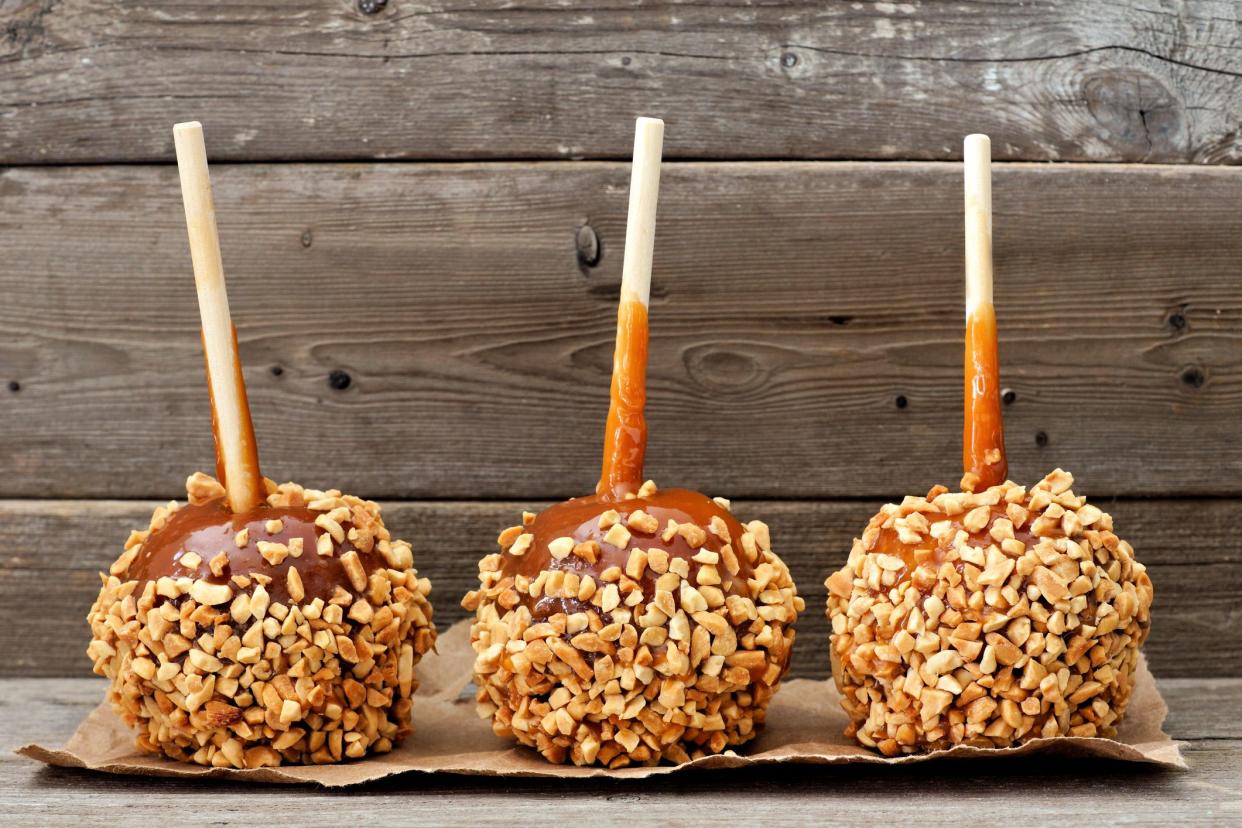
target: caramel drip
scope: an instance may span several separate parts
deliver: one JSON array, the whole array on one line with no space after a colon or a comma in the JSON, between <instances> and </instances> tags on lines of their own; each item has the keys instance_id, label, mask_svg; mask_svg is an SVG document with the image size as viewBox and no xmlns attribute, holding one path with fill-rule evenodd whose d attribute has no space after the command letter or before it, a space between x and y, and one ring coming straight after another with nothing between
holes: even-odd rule
<instances>
[{"instance_id":1,"label":"caramel drip","mask_svg":"<svg viewBox=\"0 0 1242 828\"><path fill-rule=\"evenodd\" d=\"M230 325L233 344L233 361L234 383L237 390L240 435L238 440L243 453L242 464L246 479L238 481L228 479L217 411L217 401L209 365L206 371L207 383L212 414L212 427L216 458L216 477L229 494L229 500L236 505L245 505L236 511L245 512L258 507L262 500L263 487L257 452L257 447L240 359L235 325ZM205 336L200 332L205 355L207 351Z\"/></svg>"},{"instance_id":2,"label":"caramel drip","mask_svg":"<svg viewBox=\"0 0 1242 828\"><path fill-rule=\"evenodd\" d=\"M631 549L663 549L672 558L690 559L702 549L719 551L725 543L708 529L713 517L721 517L728 531L731 547L739 562L739 574L731 576L723 562L717 568L721 577L720 588L727 594L733 593L735 580L752 577L754 570L741 548L740 538L747 531L730 512L701 493L682 489L666 489L649 497L621 498L608 494L577 498L553 506L542 512L526 530L534 536L532 545L521 557L504 554L501 571L506 576L523 575L532 579L545 570L562 570L592 576L602 589L599 574L613 565L625 571ZM621 525L626 525L629 514L641 510L657 519L659 526L654 534L644 534L630 527L632 534L628 549L619 549L603 541L607 531L599 528L599 516L610 509L618 511ZM596 561L591 563L573 554L559 561L551 556L548 544L560 537L572 537L577 544L593 540L601 545ZM536 600L522 596L535 617L545 618L560 612L572 613L584 610L588 607L575 599L542 597ZM680 533L667 542L661 537L669 521L701 527L706 531L706 539L701 546L691 547ZM645 595L651 597L658 574L647 568L639 580Z\"/></svg>"},{"instance_id":3,"label":"caramel drip","mask_svg":"<svg viewBox=\"0 0 1242 828\"><path fill-rule=\"evenodd\" d=\"M982 303L967 318L965 343L963 470L978 476L977 491L1002 483L1008 478L1008 471L1004 441L999 379L997 335L995 311L992 303Z\"/></svg>"},{"instance_id":4,"label":"caramel drip","mask_svg":"<svg viewBox=\"0 0 1242 828\"><path fill-rule=\"evenodd\" d=\"M610 494L617 497L636 491L642 483L647 434L644 412L646 394L645 385L648 351L648 319L646 306L636 298L623 298L618 308L618 327L610 396L610 406L606 425L601 478L596 490L598 495Z\"/></svg>"},{"instance_id":5,"label":"caramel drip","mask_svg":"<svg viewBox=\"0 0 1242 828\"><path fill-rule=\"evenodd\" d=\"M340 563L339 555L356 548L346 539L330 557L317 555L317 538L323 531L314 525L318 513L306 508L261 506L242 514L232 513L223 497L196 505L185 505L172 514L164 526L150 535L128 570L127 579L139 581L140 586L164 576L203 579L213 583L226 583L234 575L264 574L272 579L265 588L274 601L288 602L287 569L296 566L304 587L307 601L317 597L328 601L338 585L353 593L348 577ZM257 542L268 541L288 545L292 538L302 538L303 554L297 558L290 556L277 565L272 565L260 555ZM357 552L367 575L383 565L377 554ZM221 552L225 553L229 561L221 576L214 575L209 561ZM200 557L198 567L186 568L179 561L191 551ZM242 548L236 547L235 536L243 528L248 530L248 544ZM265 523L278 518L283 525L279 532L269 533Z\"/></svg>"}]
</instances>

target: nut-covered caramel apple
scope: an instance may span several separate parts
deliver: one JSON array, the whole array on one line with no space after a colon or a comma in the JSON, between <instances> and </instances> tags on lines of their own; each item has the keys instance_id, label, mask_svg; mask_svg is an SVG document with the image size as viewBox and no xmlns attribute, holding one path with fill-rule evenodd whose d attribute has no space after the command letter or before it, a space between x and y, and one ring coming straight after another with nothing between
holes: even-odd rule
<instances>
[{"instance_id":1,"label":"nut-covered caramel apple","mask_svg":"<svg viewBox=\"0 0 1242 828\"><path fill-rule=\"evenodd\" d=\"M659 490L648 480L636 493L579 498L556 505L500 534L501 551L482 559L479 590L468 595L463 605L478 613L472 636L478 656L474 666L480 714L491 717L495 731L533 747L551 761L619 767L631 763L681 762L753 739L789 662L797 614L803 607L785 564L772 552L767 526L757 520L741 525L723 501L682 489Z\"/></svg>"},{"instance_id":2,"label":"nut-covered caramel apple","mask_svg":"<svg viewBox=\"0 0 1242 828\"><path fill-rule=\"evenodd\" d=\"M1073 478L1059 468L1028 489L1007 480L1000 402L995 317L992 301L990 191L986 136L970 136L966 141L967 311L963 479L960 493L936 486L927 495L884 506L854 543L846 566L827 579L833 673L851 721L846 733L889 756L966 745L1005 747L1041 737L1113 735L1130 699L1141 646L1149 632L1152 583L1130 546L1113 532L1112 518L1071 490Z\"/></svg>"},{"instance_id":3,"label":"nut-covered caramel apple","mask_svg":"<svg viewBox=\"0 0 1242 828\"><path fill-rule=\"evenodd\" d=\"M229 510L221 484L198 473L188 480L189 504L158 507L146 529L133 532L107 575L89 616L92 638L88 651L96 672L112 681L108 695L122 718L137 729L139 747L185 761L224 767L249 768L286 763L327 763L387 750L409 733L410 698L417 685L413 667L435 642L428 580L417 577L409 544L389 537L376 504L333 490L325 492L265 481L266 501L241 514Z\"/></svg>"},{"instance_id":4,"label":"nut-covered caramel apple","mask_svg":"<svg viewBox=\"0 0 1242 828\"><path fill-rule=\"evenodd\" d=\"M320 491L265 480L260 474L254 435L225 289L201 127L191 122L174 130L199 301L217 459L217 479L198 472L187 480L188 506L171 503L156 510L145 530L133 532L107 575L89 615L92 639L87 651L96 672L110 679L109 698L124 721L138 729L138 746L176 759L216 767L250 768L288 763L329 763L386 751L410 732L409 715L417 662L435 643L428 580L417 577L409 544L390 537L376 504L334 490Z\"/></svg>"},{"instance_id":5,"label":"nut-covered caramel apple","mask_svg":"<svg viewBox=\"0 0 1242 828\"><path fill-rule=\"evenodd\" d=\"M682 761L745 743L755 735L789 662L797 613L804 608L787 568L772 551L767 526L757 520L744 524L732 515L728 502L683 489L660 490L651 482L641 483L646 437L643 413L651 255L662 122L641 118L638 123L612 390L601 480L596 494L556 505L499 534L500 551L480 561L480 589L467 595L462 605L477 613L471 637L477 656L474 668L479 714L492 720L494 732L535 748L549 761L612 767Z\"/></svg>"},{"instance_id":6,"label":"nut-covered caramel apple","mask_svg":"<svg viewBox=\"0 0 1242 828\"><path fill-rule=\"evenodd\" d=\"M1114 535L1111 518L1071 490L1072 476L1058 469L1028 490L1009 481L975 492L950 493L944 486L884 507L855 541L846 566L828 579L834 676L851 719L849 734L889 756L967 744L1002 747L1045 736L1112 736L1131 695L1139 649L1150 629L1151 581L1128 543Z\"/></svg>"}]
</instances>

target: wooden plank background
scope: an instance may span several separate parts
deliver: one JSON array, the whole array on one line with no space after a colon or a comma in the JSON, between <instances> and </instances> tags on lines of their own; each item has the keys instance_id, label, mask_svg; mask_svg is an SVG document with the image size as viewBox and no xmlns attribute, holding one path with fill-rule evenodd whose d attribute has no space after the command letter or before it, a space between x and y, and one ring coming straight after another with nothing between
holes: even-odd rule
<instances>
[{"instance_id":1,"label":"wooden plank background","mask_svg":"<svg viewBox=\"0 0 1242 828\"><path fill-rule=\"evenodd\" d=\"M669 121L668 153L675 158L934 159L957 158L963 131L988 131L998 159L1236 163L1242 159L1242 91L1239 87L1242 8L1231 0L1103 2L906 2L670 3L442 2L313 0L294 4L133 0L6 0L9 19L0 32L0 156L14 162L165 161L172 156L168 123L200 116L209 124L213 159L250 160L625 158L630 148L629 122L635 114L663 114Z\"/></svg>"},{"instance_id":2,"label":"wooden plank background","mask_svg":"<svg viewBox=\"0 0 1242 828\"><path fill-rule=\"evenodd\" d=\"M795 658L799 675L824 675L823 580L880 501L956 479L960 435L961 195L958 157L963 132L991 132L995 166L997 296L1013 475L1030 481L1058 464L1076 472L1079 489L1112 512L1156 580L1157 614L1148 653L1160 677L1242 676L1242 645L1227 633L1239 619L1242 359L1242 180L1228 165L1242 161L1242 10L1232 2L895 3L651 4L312 2L297 4L0 0L0 620L0 676L84 676L85 617L100 569L157 500L180 495L184 477L212 460L193 287L171 148L171 123L195 117L205 122L229 282L266 473L382 499L394 530L413 539L421 571L434 578L438 619L451 622L480 556L518 510L590 490L596 474L611 358L633 115L663 115L668 123L652 307L651 476L734 498L740 512L768 520L809 604Z\"/></svg>"},{"instance_id":3,"label":"wooden plank background","mask_svg":"<svg viewBox=\"0 0 1242 828\"><path fill-rule=\"evenodd\" d=\"M628 171L624 163L530 165L217 166L214 173L225 261L265 470L276 477L345 488L375 498L536 499L581 494L596 481L615 326ZM734 498L848 498L896 495L960 477L962 266L959 168L940 164L695 164L670 164L664 176L652 306L650 475ZM1242 387L1242 177L1225 168L1015 165L995 171L997 297L1005 384L1016 396L1006 412L1014 475L1029 480L1059 465L1077 471L1081 490L1096 496L1242 495L1242 453L1235 447ZM0 352L17 392L0 388L0 455L11 472L0 478L0 497L169 497L213 457L193 292L175 171L172 167L13 168L0 174L0 245L6 260L0 279ZM583 224L595 229L603 253L596 267L582 267L573 242Z\"/></svg>"}]
</instances>

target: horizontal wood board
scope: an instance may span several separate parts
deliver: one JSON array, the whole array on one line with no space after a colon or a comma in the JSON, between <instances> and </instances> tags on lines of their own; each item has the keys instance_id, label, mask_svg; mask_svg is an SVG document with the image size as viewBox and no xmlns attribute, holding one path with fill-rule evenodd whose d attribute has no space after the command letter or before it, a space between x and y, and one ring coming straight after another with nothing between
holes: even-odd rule
<instances>
[{"instance_id":1,"label":"horizontal wood board","mask_svg":"<svg viewBox=\"0 0 1242 828\"><path fill-rule=\"evenodd\" d=\"M1076 825L1089 813L1093 824L1216 826L1234 824L1242 805L1242 733L1230 712L1242 706L1242 679L1157 679L1170 710L1165 730L1180 741L1191 771L1161 771L1138 765L1087 759L1013 758L997 761L953 761L901 766L776 767L680 774L643 780L562 780L408 775L354 789L325 791L308 786L264 786L201 780L139 779L44 767L14 755L11 749L26 742L60 745L104 694L101 679L0 679L0 824L66 826L113 823L121 811L133 825L167 821L172 812L179 821L223 825L290 824L338 828L344 812L357 824L504 826L515 824L696 825L733 815L755 826L894 824L916 824L930 828L1001 824Z\"/></svg>"},{"instance_id":2,"label":"horizontal wood board","mask_svg":"<svg viewBox=\"0 0 1242 828\"><path fill-rule=\"evenodd\" d=\"M272 476L392 499L523 499L578 495L594 487L606 412L629 165L603 162L465 165L216 165L213 170L225 265L265 471ZM959 165L914 163L666 164L662 185L651 318L649 476L733 497L820 498L885 497L959 477L962 315L961 176ZM1242 398L1242 178L1226 168L1000 164L995 168L995 242L1003 385L1015 394L1005 416L1013 476L1027 482L1059 465L1078 472L1080 489L1100 497L1242 494L1237 411ZM188 472L212 465L212 450L194 290L174 168L10 168L0 173L0 497L142 498L176 493Z\"/></svg>"},{"instance_id":3,"label":"horizontal wood board","mask_svg":"<svg viewBox=\"0 0 1242 828\"><path fill-rule=\"evenodd\" d=\"M130 529L144 527L154 504L111 501L0 501L0 658L0 676L71 676L88 674L90 667L84 653L89 634L84 619L99 587L98 573L113 561ZM1149 567L1156 594L1153 629L1146 650L1156 676L1242 676L1242 640L1229 632L1237 625L1242 584L1242 550L1237 542L1237 516L1242 505L1234 500L1099 501L1113 514L1119 532L1135 546L1139 559ZM824 578L845 562L851 540L878 506L877 502L735 502L734 511L742 519L760 518L771 524L775 549L789 565L808 607L799 621L793 674L820 677L828 675ZM537 508L543 504L397 502L385 506L386 522L396 535L413 540L418 571L432 579L436 621L444 628L465 615L458 601L476 582L478 557L493 551L499 530L518 521L522 508Z\"/></svg>"},{"instance_id":4,"label":"horizontal wood board","mask_svg":"<svg viewBox=\"0 0 1242 828\"><path fill-rule=\"evenodd\" d=\"M665 149L672 158L957 159L964 132L989 132L997 158L1020 160L1235 163L1242 159L1242 9L1230 0L1013 2L666 3L434 2L317 0L297 4L131 0L18 0L0 6L0 164L168 160L171 156L171 122L199 118L212 129L215 159L254 160L625 158L629 153L632 118L638 114L664 116L670 125Z\"/></svg>"}]
</instances>

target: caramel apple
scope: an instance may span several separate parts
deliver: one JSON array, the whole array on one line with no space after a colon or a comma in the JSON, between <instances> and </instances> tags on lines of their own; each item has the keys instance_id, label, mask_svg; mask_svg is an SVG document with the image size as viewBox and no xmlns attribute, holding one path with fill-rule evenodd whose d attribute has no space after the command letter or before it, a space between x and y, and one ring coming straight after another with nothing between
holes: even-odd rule
<instances>
[{"instance_id":1,"label":"caramel apple","mask_svg":"<svg viewBox=\"0 0 1242 828\"><path fill-rule=\"evenodd\" d=\"M612 767L677 762L738 746L753 738L788 667L797 615L804 605L784 563L773 553L766 524L738 521L727 501L684 489L660 489L642 477L646 440L644 416L648 302L662 121L638 119L616 349L602 476L595 495L557 504L500 533L499 550L480 561L480 588L468 594L462 604L477 614L472 632L479 713L491 721L495 732L538 750L548 761Z\"/></svg>"},{"instance_id":2,"label":"caramel apple","mask_svg":"<svg viewBox=\"0 0 1242 828\"><path fill-rule=\"evenodd\" d=\"M187 479L188 504L171 503L156 509L146 529L133 532L107 575L89 615L92 639L87 651L97 673L110 679L109 697L119 715L138 731L138 747L184 761L217 767L250 768L291 763L329 763L387 751L410 732L409 718L417 661L435 644L429 582L415 571L409 543L391 538L376 504L335 490L320 491L262 479L224 286L201 131L197 124L179 124L174 130L198 288L217 454L217 479L198 472Z\"/></svg>"},{"instance_id":3,"label":"caramel apple","mask_svg":"<svg viewBox=\"0 0 1242 828\"><path fill-rule=\"evenodd\" d=\"M1114 534L1112 518L1072 491L1073 477L1058 468L1028 489L1007 480L1000 402L995 317L992 302L990 176L986 136L966 139L967 315L965 383L964 472L959 493L938 485L925 495L882 507L853 545L846 566L827 579L833 674L850 721L846 734L889 756L960 746L1007 747L1037 738L1112 736L1130 699L1141 646L1149 631L1152 583L1129 544Z\"/></svg>"}]
</instances>

